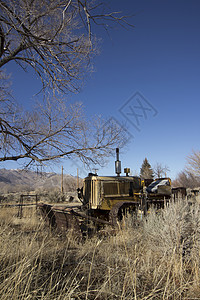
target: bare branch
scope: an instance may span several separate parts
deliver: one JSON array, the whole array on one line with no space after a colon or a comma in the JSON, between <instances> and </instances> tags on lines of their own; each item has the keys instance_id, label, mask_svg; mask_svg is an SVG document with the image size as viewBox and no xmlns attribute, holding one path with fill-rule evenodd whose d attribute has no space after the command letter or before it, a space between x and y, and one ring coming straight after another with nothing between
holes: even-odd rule
<instances>
[{"instance_id":1,"label":"bare branch","mask_svg":"<svg viewBox=\"0 0 200 300\"><path fill-rule=\"evenodd\" d=\"M40 77L44 89L48 88L63 92L76 90L83 79L83 73L88 70L89 63L96 51L95 46L96 40L92 32L92 24L96 25L100 24L104 26L108 22L113 21L123 26L128 25L127 18L119 13L101 13L99 6L95 4L95 1L67 0L57 0L53 1L47 0L21 0L17 1L13 0L6 1L0 0L0 38L1 44L0 67L4 66L11 61L23 61L25 65L30 66Z\"/></svg>"},{"instance_id":2,"label":"bare branch","mask_svg":"<svg viewBox=\"0 0 200 300\"><path fill-rule=\"evenodd\" d=\"M19 160L26 159L27 164L39 163L40 164L64 157L69 158L76 157L86 164L103 164L105 160L113 151L116 146L122 146L125 142L123 129L112 122L106 123L103 127L104 121L100 118L95 117L95 120L87 121L84 116L81 104L67 105L63 102L52 99L39 104L34 111L21 113L20 109L11 109L9 114L5 114L7 107L11 103L4 101L4 108L0 114L0 161Z\"/></svg>"},{"instance_id":3,"label":"bare branch","mask_svg":"<svg viewBox=\"0 0 200 300\"><path fill-rule=\"evenodd\" d=\"M198 150L192 150L192 152L189 156L188 154L187 161L187 165L186 170L191 173L195 176L200 176L200 151Z\"/></svg>"},{"instance_id":4,"label":"bare branch","mask_svg":"<svg viewBox=\"0 0 200 300\"><path fill-rule=\"evenodd\" d=\"M167 172L169 172L169 167L165 165L164 167L161 163L156 163L153 169L154 174L156 178L167 177Z\"/></svg>"},{"instance_id":5,"label":"bare branch","mask_svg":"<svg viewBox=\"0 0 200 300\"><path fill-rule=\"evenodd\" d=\"M99 1L89 0L0 0L0 68L6 66L9 62L14 61L25 70L30 66L34 71L36 76L40 78L43 91L48 91L47 95L59 95L57 93L76 92L90 66L91 59L96 52L96 39L92 29L94 25L99 25L107 26L110 21L124 26L129 25L125 16L116 12L109 12L103 13ZM122 146L125 142L123 129L112 122L105 122L100 118L90 121L86 121L80 104L68 105L60 100L44 98L44 103L40 103L39 107L30 112L23 111L15 104L9 91L9 86L6 82L6 77L0 72L0 161L17 160L25 159L28 165L36 163L40 164L64 157L70 158L75 157L86 163L103 164L115 147Z\"/></svg>"}]
</instances>

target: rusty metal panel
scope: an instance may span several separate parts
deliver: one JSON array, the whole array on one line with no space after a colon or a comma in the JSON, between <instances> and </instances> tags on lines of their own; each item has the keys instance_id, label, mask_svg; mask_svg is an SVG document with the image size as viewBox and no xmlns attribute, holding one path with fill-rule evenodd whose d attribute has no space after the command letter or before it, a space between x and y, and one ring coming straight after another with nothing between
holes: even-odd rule
<instances>
[{"instance_id":1,"label":"rusty metal panel","mask_svg":"<svg viewBox=\"0 0 200 300\"><path fill-rule=\"evenodd\" d=\"M52 206L48 204L40 203L37 206L39 207L44 220L45 220L45 221L49 226L54 227L56 226L55 217L55 216L52 210Z\"/></svg>"},{"instance_id":2,"label":"rusty metal panel","mask_svg":"<svg viewBox=\"0 0 200 300\"><path fill-rule=\"evenodd\" d=\"M52 208L52 210L55 216L56 226L57 224L57 229L63 232L72 231L76 232L77 233L81 233L80 223L78 217L75 216L72 209L64 209Z\"/></svg>"}]
</instances>

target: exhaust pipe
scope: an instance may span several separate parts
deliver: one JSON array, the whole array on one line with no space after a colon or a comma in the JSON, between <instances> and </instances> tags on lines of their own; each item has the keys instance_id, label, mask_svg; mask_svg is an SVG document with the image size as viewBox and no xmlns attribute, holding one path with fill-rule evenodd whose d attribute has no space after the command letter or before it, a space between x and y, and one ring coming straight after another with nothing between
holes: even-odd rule
<instances>
[{"instance_id":1,"label":"exhaust pipe","mask_svg":"<svg viewBox=\"0 0 200 300\"><path fill-rule=\"evenodd\" d=\"M115 173L118 175L116 176L120 176L121 172L121 161L119 159L119 148L116 148L116 154L115 169Z\"/></svg>"}]
</instances>

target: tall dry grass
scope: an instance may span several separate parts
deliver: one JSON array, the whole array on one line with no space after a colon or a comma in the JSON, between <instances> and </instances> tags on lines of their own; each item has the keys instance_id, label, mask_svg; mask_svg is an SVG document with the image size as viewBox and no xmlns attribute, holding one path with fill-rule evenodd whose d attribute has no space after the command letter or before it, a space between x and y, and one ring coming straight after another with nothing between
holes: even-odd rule
<instances>
[{"instance_id":1,"label":"tall dry grass","mask_svg":"<svg viewBox=\"0 0 200 300\"><path fill-rule=\"evenodd\" d=\"M200 299L200 249L200 209L198 205L189 206L185 200L171 205L160 212L152 211L139 227L134 227L129 216L115 234L108 229L106 236L96 236L81 242L71 235L62 236L46 228L37 212L33 211L25 215L23 219L16 218L16 211L0 209L0 299L56 299L179 299Z\"/></svg>"}]
</instances>

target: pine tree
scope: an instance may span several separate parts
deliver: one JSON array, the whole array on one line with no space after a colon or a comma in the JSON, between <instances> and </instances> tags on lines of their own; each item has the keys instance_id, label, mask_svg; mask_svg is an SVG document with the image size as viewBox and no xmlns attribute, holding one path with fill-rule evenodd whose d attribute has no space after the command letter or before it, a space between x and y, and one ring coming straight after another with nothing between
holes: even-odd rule
<instances>
[{"instance_id":1,"label":"pine tree","mask_svg":"<svg viewBox=\"0 0 200 300\"><path fill-rule=\"evenodd\" d=\"M142 164L140 171L140 177L143 179L153 179L154 176L152 168L147 159L148 158L145 158Z\"/></svg>"}]
</instances>

